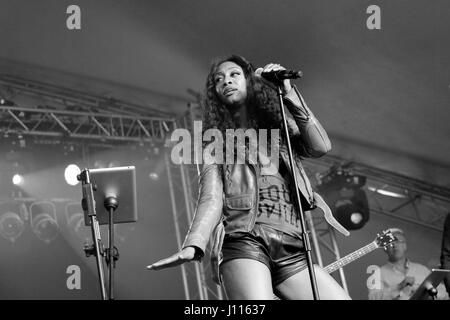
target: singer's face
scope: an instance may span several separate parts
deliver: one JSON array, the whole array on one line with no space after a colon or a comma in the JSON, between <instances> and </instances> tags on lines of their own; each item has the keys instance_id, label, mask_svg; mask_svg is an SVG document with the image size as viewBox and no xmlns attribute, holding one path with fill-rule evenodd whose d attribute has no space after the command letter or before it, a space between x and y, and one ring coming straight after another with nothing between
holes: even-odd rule
<instances>
[{"instance_id":1,"label":"singer's face","mask_svg":"<svg viewBox=\"0 0 450 320\"><path fill-rule=\"evenodd\" d=\"M220 100L226 105L230 106L243 105L247 97L247 84L245 76L243 71L241 67L233 62L227 61L219 65L214 75L215 90Z\"/></svg>"}]
</instances>

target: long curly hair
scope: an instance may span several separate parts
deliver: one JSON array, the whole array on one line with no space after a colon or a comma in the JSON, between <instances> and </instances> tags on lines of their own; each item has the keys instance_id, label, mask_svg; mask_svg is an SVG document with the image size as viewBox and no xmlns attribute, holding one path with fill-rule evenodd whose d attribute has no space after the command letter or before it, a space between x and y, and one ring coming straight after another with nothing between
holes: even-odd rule
<instances>
[{"instance_id":1,"label":"long curly hair","mask_svg":"<svg viewBox=\"0 0 450 320\"><path fill-rule=\"evenodd\" d=\"M215 87L214 76L220 64L228 61L233 62L240 66L243 70L247 83L247 97L246 101L247 111L247 118L249 122L249 128L258 129L282 129L282 118L279 109L279 103L275 86L255 74L254 66L243 57L238 55L232 55L224 58L218 59L212 63L206 82L206 87L202 102L203 112L203 130L205 131L211 128L219 129L225 138L226 129L237 129L239 126L235 123L227 106L222 103L217 94Z\"/></svg>"}]
</instances>

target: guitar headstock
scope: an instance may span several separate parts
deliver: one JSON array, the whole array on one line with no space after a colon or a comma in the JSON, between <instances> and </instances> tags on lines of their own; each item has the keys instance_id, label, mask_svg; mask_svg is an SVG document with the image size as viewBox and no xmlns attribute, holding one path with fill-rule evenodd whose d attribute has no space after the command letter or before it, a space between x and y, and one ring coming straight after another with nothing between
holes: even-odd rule
<instances>
[{"instance_id":1,"label":"guitar headstock","mask_svg":"<svg viewBox=\"0 0 450 320\"><path fill-rule=\"evenodd\" d=\"M388 246L392 246L393 243L398 240L392 233L391 230L387 229L389 230L384 230L381 234L377 234L377 239L376 237L375 241L378 247L383 248L387 248Z\"/></svg>"}]
</instances>

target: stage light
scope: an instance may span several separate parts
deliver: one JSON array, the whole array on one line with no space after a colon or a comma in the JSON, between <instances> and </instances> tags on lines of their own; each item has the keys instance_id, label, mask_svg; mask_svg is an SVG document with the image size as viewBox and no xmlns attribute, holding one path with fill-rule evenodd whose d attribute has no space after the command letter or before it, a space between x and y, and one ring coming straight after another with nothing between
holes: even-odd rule
<instances>
[{"instance_id":1,"label":"stage light","mask_svg":"<svg viewBox=\"0 0 450 320\"><path fill-rule=\"evenodd\" d=\"M23 202L19 204L19 213L21 218L27 221L29 218L29 211L25 203L23 203Z\"/></svg>"},{"instance_id":2,"label":"stage light","mask_svg":"<svg viewBox=\"0 0 450 320\"><path fill-rule=\"evenodd\" d=\"M0 216L0 235L6 239L14 243L19 236L23 233L24 229L24 222L20 216L16 213L12 212L6 212Z\"/></svg>"},{"instance_id":3,"label":"stage light","mask_svg":"<svg viewBox=\"0 0 450 320\"><path fill-rule=\"evenodd\" d=\"M337 220L348 230L356 230L361 228L366 224L370 217L370 212L367 197L365 191L361 188L365 185L366 177L358 175L355 175L350 172L337 169L332 171L324 177L323 176L318 186L319 193L323 195L334 215Z\"/></svg>"},{"instance_id":4,"label":"stage light","mask_svg":"<svg viewBox=\"0 0 450 320\"><path fill-rule=\"evenodd\" d=\"M18 186L23 184L24 180L23 176L17 173L15 174L14 174L12 178L12 182L13 184Z\"/></svg>"},{"instance_id":5,"label":"stage light","mask_svg":"<svg viewBox=\"0 0 450 320\"><path fill-rule=\"evenodd\" d=\"M154 181L155 181L159 180L159 176L156 172L152 172L149 174L149 178Z\"/></svg>"},{"instance_id":6,"label":"stage light","mask_svg":"<svg viewBox=\"0 0 450 320\"><path fill-rule=\"evenodd\" d=\"M74 186L78 184L79 182L77 178L77 177L81 172L80 168L76 165L75 164L71 164L66 167L64 174L65 179L68 184Z\"/></svg>"},{"instance_id":7,"label":"stage light","mask_svg":"<svg viewBox=\"0 0 450 320\"><path fill-rule=\"evenodd\" d=\"M351 230L356 230L362 228L366 224L369 219L369 209L367 197L363 189L354 189L353 192L354 192L352 196L339 199L334 204L336 218L346 229Z\"/></svg>"},{"instance_id":8,"label":"stage light","mask_svg":"<svg viewBox=\"0 0 450 320\"><path fill-rule=\"evenodd\" d=\"M21 203L14 201L2 201L0 204L0 212L3 212L0 216L0 235L4 238L14 243L16 239L20 237L23 232L25 228L25 223L28 219L28 211L27 207L25 203Z\"/></svg>"},{"instance_id":9,"label":"stage light","mask_svg":"<svg viewBox=\"0 0 450 320\"><path fill-rule=\"evenodd\" d=\"M59 228L56 217L56 211L55 206L52 202L48 201L39 201L33 202L30 206L30 221L32 229L36 236L41 240L48 244L56 238L59 232Z\"/></svg>"},{"instance_id":10,"label":"stage light","mask_svg":"<svg viewBox=\"0 0 450 320\"><path fill-rule=\"evenodd\" d=\"M369 185L368 190L369 190L380 194L386 196L397 198L404 198L408 197L404 194L402 194L392 191L386 190L383 188L377 188L370 186Z\"/></svg>"},{"instance_id":11,"label":"stage light","mask_svg":"<svg viewBox=\"0 0 450 320\"><path fill-rule=\"evenodd\" d=\"M83 243L88 242L91 238L91 232L90 228L85 225L84 217L84 213L76 213L72 215L68 221L68 225L70 229L79 239L83 241Z\"/></svg>"},{"instance_id":12,"label":"stage light","mask_svg":"<svg viewBox=\"0 0 450 320\"><path fill-rule=\"evenodd\" d=\"M85 225L84 214L80 203L70 202L65 207L65 212L67 220L67 225L70 231L80 239L84 243L89 242L92 237L91 228Z\"/></svg>"},{"instance_id":13,"label":"stage light","mask_svg":"<svg viewBox=\"0 0 450 320\"><path fill-rule=\"evenodd\" d=\"M0 105L3 106L14 106L15 103L13 101L7 100L3 98L1 98L0 101Z\"/></svg>"}]
</instances>

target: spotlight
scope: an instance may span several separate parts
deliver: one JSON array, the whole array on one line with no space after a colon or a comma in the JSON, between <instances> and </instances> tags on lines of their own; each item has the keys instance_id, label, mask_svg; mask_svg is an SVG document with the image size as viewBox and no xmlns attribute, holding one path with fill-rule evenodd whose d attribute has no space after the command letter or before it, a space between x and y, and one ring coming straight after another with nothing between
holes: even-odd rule
<instances>
[{"instance_id":1,"label":"spotlight","mask_svg":"<svg viewBox=\"0 0 450 320\"><path fill-rule=\"evenodd\" d=\"M29 215L30 217L29 211L25 203L23 203L23 202L19 204L19 209L20 217L26 221L29 219Z\"/></svg>"},{"instance_id":2,"label":"spotlight","mask_svg":"<svg viewBox=\"0 0 450 320\"><path fill-rule=\"evenodd\" d=\"M67 225L69 229L73 233L81 240L85 243L85 242L89 242L92 236L91 233L91 229L85 225L84 216L82 208L80 203L72 202L67 204L65 208L65 212L67 220Z\"/></svg>"},{"instance_id":3,"label":"spotlight","mask_svg":"<svg viewBox=\"0 0 450 320\"><path fill-rule=\"evenodd\" d=\"M14 243L17 238L21 235L24 230L24 223L20 216L16 213L12 212L6 212L0 216L0 235Z\"/></svg>"},{"instance_id":4,"label":"spotlight","mask_svg":"<svg viewBox=\"0 0 450 320\"><path fill-rule=\"evenodd\" d=\"M30 204L30 220L32 229L36 236L41 240L48 244L56 238L58 234L59 228L56 217L56 211L55 206L52 202L46 201L38 201Z\"/></svg>"},{"instance_id":5,"label":"spotlight","mask_svg":"<svg viewBox=\"0 0 450 320\"><path fill-rule=\"evenodd\" d=\"M352 174L351 172L339 170L332 171L324 177L323 177L318 186L319 193L322 193L330 208L338 221L348 230L356 230L361 228L366 224L369 219L370 214L367 196L362 188L366 181L366 177Z\"/></svg>"},{"instance_id":6,"label":"spotlight","mask_svg":"<svg viewBox=\"0 0 450 320\"><path fill-rule=\"evenodd\" d=\"M334 203L336 219L346 228L350 230L356 230L362 228L366 223L369 219L369 209L367 197L363 189L355 189L352 197L346 198L342 198Z\"/></svg>"},{"instance_id":7,"label":"spotlight","mask_svg":"<svg viewBox=\"0 0 450 320\"><path fill-rule=\"evenodd\" d=\"M7 100L3 98L1 98L0 101L0 105L3 106L14 106L14 102L9 100Z\"/></svg>"},{"instance_id":8,"label":"spotlight","mask_svg":"<svg viewBox=\"0 0 450 320\"><path fill-rule=\"evenodd\" d=\"M397 198L404 198L408 197L404 194L403 194L396 192L383 189L387 186L385 186L382 188L378 188L371 186L369 186L368 189L370 191L378 193L382 195Z\"/></svg>"},{"instance_id":9,"label":"spotlight","mask_svg":"<svg viewBox=\"0 0 450 320\"><path fill-rule=\"evenodd\" d=\"M14 174L12 178L12 182L13 184L18 186L23 184L24 180L23 176L17 173L15 174Z\"/></svg>"},{"instance_id":10,"label":"spotlight","mask_svg":"<svg viewBox=\"0 0 450 320\"><path fill-rule=\"evenodd\" d=\"M155 181L159 180L159 176L156 172L152 172L149 174L149 178L154 181Z\"/></svg>"},{"instance_id":11,"label":"spotlight","mask_svg":"<svg viewBox=\"0 0 450 320\"><path fill-rule=\"evenodd\" d=\"M80 168L76 165L75 164L71 164L66 167L64 174L65 179L68 184L74 186L78 184L79 182L77 178L77 177L81 172Z\"/></svg>"},{"instance_id":12,"label":"spotlight","mask_svg":"<svg viewBox=\"0 0 450 320\"><path fill-rule=\"evenodd\" d=\"M21 186L24 182L24 178L23 173L27 171L23 163L24 160L18 161L18 159L21 155L21 153L12 151L8 153L7 158L11 160L11 166L9 169L11 173L13 173L11 180L14 185L17 186Z\"/></svg>"}]
</instances>

